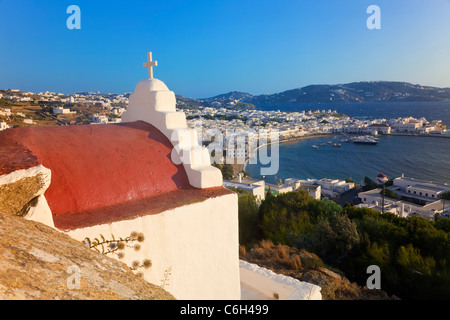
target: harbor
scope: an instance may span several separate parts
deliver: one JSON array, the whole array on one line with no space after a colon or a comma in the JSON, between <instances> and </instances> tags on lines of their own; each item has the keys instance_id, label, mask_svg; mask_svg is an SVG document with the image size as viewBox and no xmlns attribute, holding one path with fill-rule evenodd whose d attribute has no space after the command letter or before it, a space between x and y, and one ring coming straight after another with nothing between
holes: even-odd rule
<instances>
[{"instance_id":1,"label":"harbor","mask_svg":"<svg viewBox=\"0 0 450 320\"><path fill-rule=\"evenodd\" d=\"M294 143L280 144L279 151L279 170L277 177L283 179L293 177L301 179L320 179L324 177L343 179L350 177L356 182L361 183L366 176L372 177L382 172L389 177L399 176L403 173L421 179L445 183L450 182L450 173L448 169L450 162L448 156L450 152L450 144L445 140L432 137L396 135L380 136L376 145L366 145L341 142L341 148L333 148L326 142L331 141L339 142L341 137L318 137L314 139L301 140ZM252 177L261 178L259 171L260 164L249 165L246 169ZM275 178L267 175L265 180L275 182ZM318 148L313 148L314 144Z\"/></svg>"}]
</instances>

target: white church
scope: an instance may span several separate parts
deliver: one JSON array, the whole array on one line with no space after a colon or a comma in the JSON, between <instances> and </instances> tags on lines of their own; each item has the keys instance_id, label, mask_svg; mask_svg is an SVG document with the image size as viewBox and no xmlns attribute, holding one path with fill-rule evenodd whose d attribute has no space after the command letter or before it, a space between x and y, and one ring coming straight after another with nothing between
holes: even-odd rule
<instances>
[{"instance_id":1,"label":"white church","mask_svg":"<svg viewBox=\"0 0 450 320\"><path fill-rule=\"evenodd\" d=\"M0 132L0 203L0 210L16 214L19 210L24 218L42 222L80 241L104 237L124 238L135 232L146 235L139 251L126 247L123 257L116 257L128 265L147 259L151 261L151 268L142 269L144 279L157 285L161 285L177 299L197 299L210 300L241 299L244 292L248 297L257 297L254 293L267 291L267 296L273 296L274 285L285 299L321 299L320 287L270 273L266 270L239 260L238 217L237 195L224 187L220 170L211 165L208 150L198 144L195 130L188 128L185 114L176 110L175 94L160 80L153 78L153 67L157 65L149 53L145 65L149 70L149 76L137 84L121 123L92 125L14 128ZM1 196L5 186L12 190L20 190L15 197ZM240 285L246 278L245 291ZM306 291L310 296L302 295Z\"/></svg>"}]
</instances>

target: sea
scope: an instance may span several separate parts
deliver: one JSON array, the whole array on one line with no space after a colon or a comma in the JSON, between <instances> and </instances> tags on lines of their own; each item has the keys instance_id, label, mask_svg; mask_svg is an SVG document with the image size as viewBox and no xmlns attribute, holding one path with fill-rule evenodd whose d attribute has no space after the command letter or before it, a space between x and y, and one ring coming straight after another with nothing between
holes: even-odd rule
<instances>
[{"instance_id":1,"label":"sea","mask_svg":"<svg viewBox=\"0 0 450 320\"><path fill-rule=\"evenodd\" d=\"M271 183L288 178L307 179L320 179L325 178L342 179L351 178L357 183L362 183L366 175L374 181L379 173L383 173L389 178L399 177L403 174L408 177L440 183L450 183L450 138L414 136L378 136L378 143L374 145L364 145L342 142L343 136L339 135L306 139L295 142L279 144L279 169L276 174L262 177L259 168L269 165L258 163L245 168L253 178L263 178L267 182ZM303 105L288 105L266 106L260 108L266 110L297 111L323 109L331 109L354 118L363 119L388 119L411 116L417 118L425 117L428 121L441 120L450 129L450 101L438 101L434 102L391 102ZM330 143L340 143L342 147L332 147ZM318 146L317 150L311 146Z\"/></svg>"}]
</instances>

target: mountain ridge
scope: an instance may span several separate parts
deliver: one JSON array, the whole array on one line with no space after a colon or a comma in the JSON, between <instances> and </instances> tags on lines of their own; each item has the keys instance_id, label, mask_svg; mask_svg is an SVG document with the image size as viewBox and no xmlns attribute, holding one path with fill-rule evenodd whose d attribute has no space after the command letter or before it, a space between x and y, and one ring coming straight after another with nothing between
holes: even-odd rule
<instances>
[{"instance_id":1,"label":"mountain ridge","mask_svg":"<svg viewBox=\"0 0 450 320\"><path fill-rule=\"evenodd\" d=\"M408 82L390 81L362 81L343 84L314 84L303 87L286 90L278 93L254 95L246 92L233 91L208 98L198 99L194 99L201 101L210 103L214 101L237 101L251 104L258 106L286 104L329 103L351 103L410 101L437 101L450 100L450 88L444 88L414 84Z\"/></svg>"}]
</instances>

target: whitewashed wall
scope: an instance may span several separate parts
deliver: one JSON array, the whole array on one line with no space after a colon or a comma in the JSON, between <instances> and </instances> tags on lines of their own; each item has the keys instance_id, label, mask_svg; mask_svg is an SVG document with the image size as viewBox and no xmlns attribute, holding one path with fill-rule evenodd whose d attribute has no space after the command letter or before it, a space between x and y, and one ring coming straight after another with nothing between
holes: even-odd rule
<instances>
[{"instance_id":1,"label":"whitewashed wall","mask_svg":"<svg viewBox=\"0 0 450 320\"><path fill-rule=\"evenodd\" d=\"M144 278L151 283L161 285L166 273L170 270L171 274L167 276L168 283L164 288L178 299L222 299L240 299L240 292L238 242L238 203L236 194L229 194L166 211L162 213L119 222L76 230L68 232L70 236L81 241L88 237L92 239L102 234L107 238L111 238L112 233L116 238L128 236L132 231L141 232L145 235L145 239L140 250L136 252L132 248L125 250L125 257L121 260L129 265L135 260L141 261L148 258L152 261L152 267L146 270L140 269L144 274Z\"/></svg>"},{"instance_id":2,"label":"whitewashed wall","mask_svg":"<svg viewBox=\"0 0 450 320\"><path fill-rule=\"evenodd\" d=\"M240 260L241 299L246 300L322 300L321 289L319 286L305 282L300 281L294 278L275 273L268 269L260 267L257 265Z\"/></svg>"}]
</instances>

